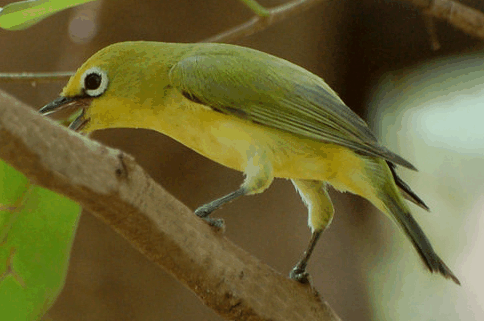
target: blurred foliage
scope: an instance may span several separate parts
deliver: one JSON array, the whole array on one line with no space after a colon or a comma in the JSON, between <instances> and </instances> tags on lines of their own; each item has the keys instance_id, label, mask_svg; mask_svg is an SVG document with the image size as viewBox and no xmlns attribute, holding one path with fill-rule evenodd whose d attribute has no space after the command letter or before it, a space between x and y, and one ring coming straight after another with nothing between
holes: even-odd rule
<instances>
[{"instance_id":1,"label":"blurred foliage","mask_svg":"<svg viewBox=\"0 0 484 321\"><path fill-rule=\"evenodd\" d=\"M81 207L72 201L55 193L31 184L26 177L4 163L0 162L0 315L2 320L36 320L41 318L54 302L63 287L67 271L71 248L77 225Z\"/></svg>"},{"instance_id":2,"label":"blurred foliage","mask_svg":"<svg viewBox=\"0 0 484 321\"><path fill-rule=\"evenodd\" d=\"M0 27L9 30L23 30L60 11L95 0L28 0L26 1L21 1L12 3L0 9Z\"/></svg>"}]
</instances>

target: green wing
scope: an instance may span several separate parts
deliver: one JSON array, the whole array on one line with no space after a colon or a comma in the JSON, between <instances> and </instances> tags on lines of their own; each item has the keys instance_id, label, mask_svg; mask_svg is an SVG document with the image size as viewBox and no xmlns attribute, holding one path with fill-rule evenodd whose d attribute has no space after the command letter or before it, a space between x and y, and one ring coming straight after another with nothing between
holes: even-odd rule
<instances>
[{"instance_id":1,"label":"green wing","mask_svg":"<svg viewBox=\"0 0 484 321\"><path fill-rule=\"evenodd\" d=\"M172 67L169 74L171 85L192 101L205 105L219 112L249 120L267 126L309 138L347 147L364 155L377 156L399 165L415 170L414 166L407 161L380 145L363 120L347 107L332 89L319 77L300 67L282 59L250 49L232 46L230 51L224 45L214 45L204 48L202 53L193 53L183 58Z\"/></svg>"}]
</instances>

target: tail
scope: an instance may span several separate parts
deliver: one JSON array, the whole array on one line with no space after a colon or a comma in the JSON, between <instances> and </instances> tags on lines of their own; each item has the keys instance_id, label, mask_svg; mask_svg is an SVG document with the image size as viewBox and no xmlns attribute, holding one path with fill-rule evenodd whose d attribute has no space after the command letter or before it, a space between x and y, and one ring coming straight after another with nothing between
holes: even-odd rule
<instances>
[{"instance_id":1,"label":"tail","mask_svg":"<svg viewBox=\"0 0 484 321\"><path fill-rule=\"evenodd\" d=\"M411 242L427 268L431 273L438 273L460 285L459 280L436 253L425 234L411 214L405 202L404 198L413 202L422 208L429 210L424 202L398 177L394 169L394 165L380 158L364 157L366 173L371 186L360 189L366 192L362 196L368 199L377 207L391 217L404 232Z\"/></svg>"},{"instance_id":2,"label":"tail","mask_svg":"<svg viewBox=\"0 0 484 321\"><path fill-rule=\"evenodd\" d=\"M386 162L392 174L394 180L404 198L412 202L423 209L427 210L425 211L430 211L429 207L427 206L423 200L414 193L411 189L397 174L395 170L396 165L392 163L388 161Z\"/></svg>"},{"instance_id":3,"label":"tail","mask_svg":"<svg viewBox=\"0 0 484 321\"><path fill-rule=\"evenodd\" d=\"M428 239L416 221L412 216L407 208L397 195L390 195L386 194L386 197L381 197L385 205L399 226L401 227L412 243L426 266L432 273L439 273L446 278L450 279L460 286L460 281L435 252Z\"/></svg>"}]
</instances>

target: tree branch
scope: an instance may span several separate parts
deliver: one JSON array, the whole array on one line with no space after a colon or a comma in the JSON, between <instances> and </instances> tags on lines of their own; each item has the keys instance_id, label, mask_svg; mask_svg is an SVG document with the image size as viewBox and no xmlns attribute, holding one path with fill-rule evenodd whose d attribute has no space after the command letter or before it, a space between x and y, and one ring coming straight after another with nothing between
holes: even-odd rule
<instances>
[{"instance_id":1,"label":"tree branch","mask_svg":"<svg viewBox=\"0 0 484 321\"><path fill-rule=\"evenodd\" d=\"M238 26L214 36L203 40L200 42L219 42L232 43L240 39L256 33L263 30L277 22L281 21L304 11L324 1L325 0L294 0L285 4L269 9L265 9L256 2L251 0L244 1L245 4L258 15L254 17L250 20ZM459 29L468 34L484 40L484 14L477 10L452 0L400 0L408 2L418 8L425 14L429 16L445 20ZM4 74L0 73L0 82L49 82L63 80L67 80L74 72L60 72L58 73L14 73ZM435 34L431 34L433 47L438 47L438 42Z\"/></svg>"},{"instance_id":2,"label":"tree branch","mask_svg":"<svg viewBox=\"0 0 484 321\"><path fill-rule=\"evenodd\" d=\"M0 73L0 83L21 83L30 82L34 83L43 82L66 81L75 73L73 72L61 72L39 73L24 72L20 73Z\"/></svg>"},{"instance_id":3,"label":"tree branch","mask_svg":"<svg viewBox=\"0 0 484 321\"><path fill-rule=\"evenodd\" d=\"M317 4L325 0L295 0L271 9L266 9L259 5L256 1L251 0L243 2L252 10L261 15L253 18L247 22L230 30L201 41L202 42L233 42L239 39L253 34L265 29L269 26L277 22L304 11ZM73 72L45 73L24 73L0 73L0 82L6 83L15 82L32 82L36 81L49 82L69 79Z\"/></svg>"},{"instance_id":4,"label":"tree branch","mask_svg":"<svg viewBox=\"0 0 484 321\"><path fill-rule=\"evenodd\" d=\"M340 320L310 285L302 285L281 275L235 245L195 216L192 211L154 182L132 157L120 151L107 147L60 126L42 116L7 94L0 92L0 157L28 177L34 183L64 195L76 201L119 233L144 255L171 274L197 295L204 303L225 318L241 320Z\"/></svg>"},{"instance_id":5,"label":"tree branch","mask_svg":"<svg viewBox=\"0 0 484 321\"><path fill-rule=\"evenodd\" d=\"M460 3L452 0L402 0L410 3L419 9L425 14L429 16L441 19L446 21L458 29L472 36L482 39L484 39L484 13Z\"/></svg>"},{"instance_id":6,"label":"tree branch","mask_svg":"<svg viewBox=\"0 0 484 321\"><path fill-rule=\"evenodd\" d=\"M239 39L243 38L258 32L277 22L281 21L289 17L300 13L324 1L325 0L295 0L267 10L269 15L265 16L256 16L250 20L238 26L202 41L200 42L219 42L232 43Z\"/></svg>"}]
</instances>

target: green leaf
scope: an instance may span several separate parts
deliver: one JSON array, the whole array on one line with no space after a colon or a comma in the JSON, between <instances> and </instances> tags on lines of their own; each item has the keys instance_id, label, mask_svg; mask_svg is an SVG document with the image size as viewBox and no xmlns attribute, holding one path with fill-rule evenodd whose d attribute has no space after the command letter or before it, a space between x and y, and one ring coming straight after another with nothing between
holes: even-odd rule
<instances>
[{"instance_id":1,"label":"green leaf","mask_svg":"<svg viewBox=\"0 0 484 321\"><path fill-rule=\"evenodd\" d=\"M37 320L41 318L54 302L63 287L68 266L70 252L80 212L80 206L72 201L53 192L31 184L26 177L0 161L0 315L2 320Z\"/></svg>"},{"instance_id":2,"label":"green leaf","mask_svg":"<svg viewBox=\"0 0 484 321\"><path fill-rule=\"evenodd\" d=\"M9 30L22 30L27 28L50 16L51 15L63 10L89 2L93 1L95 0L26 0L28 1L23 1L12 3L0 9L0 27Z\"/></svg>"}]
</instances>

